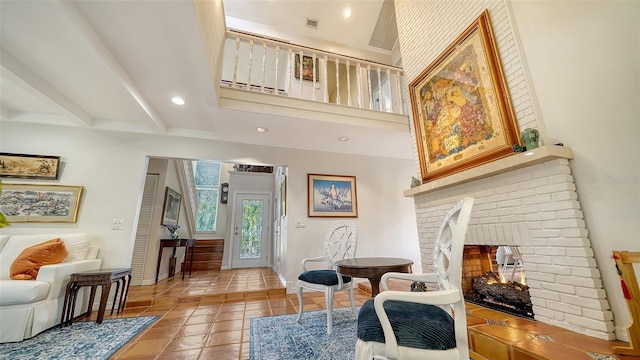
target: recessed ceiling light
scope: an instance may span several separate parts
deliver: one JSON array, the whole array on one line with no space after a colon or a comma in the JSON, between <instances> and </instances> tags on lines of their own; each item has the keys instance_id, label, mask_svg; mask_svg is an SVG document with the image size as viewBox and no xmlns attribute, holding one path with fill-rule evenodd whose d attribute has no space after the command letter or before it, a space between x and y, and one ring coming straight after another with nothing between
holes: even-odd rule
<instances>
[{"instance_id":1,"label":"recessed ceiling light","mask_svg":"<svg viewBox=\"0 0 640 360\"><path fill-rule=\"evenodd\" d=\"M342 142L348 141L349 139L348 137L344 136L340 137L337 139Z\"/></svg>"},{"instance_id":2,"label":"recessed ceiling light","mask_svg":"<svg viewBox=\"0 0 640 360\"><path fill-rule=\"evenodd\" d=\"M262 133L267 132L267 129L262 127L259 127L256 129L257 131Z\"/></svg>"},{"instance_id":3,"label":"recessed ceiling light","mask_svg":"<svg viewBox=\"0 0 640 360\"><path fill-rule=\"evenodd\" d=\"M184 99L176 96L171 99L172 102L177 105L184 105L185 103Z\"/></svg>"},{"instance_id":4,"label":"recessed ceiling light","mask_svg":"<svg viewBox=\"0 0 640 360\"><path fill-rule=\"evenodd\" d=\"M344 16L347 18L349 18L352 14L351 10L352 9L348 8L344 10Z\"/></svg>"}]
</instances>

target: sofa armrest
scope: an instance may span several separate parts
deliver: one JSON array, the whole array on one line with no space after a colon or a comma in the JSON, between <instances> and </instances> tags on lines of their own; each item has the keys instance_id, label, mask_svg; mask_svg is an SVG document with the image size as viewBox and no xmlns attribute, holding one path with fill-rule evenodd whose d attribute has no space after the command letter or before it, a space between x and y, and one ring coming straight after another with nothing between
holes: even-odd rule
<instances>
[{"instance_id":1,"label":"sofa armrest","mask_svg":"<svg viewBox=\"0 0 640 360\"><path fill-rule=\"evenodd\" d=\"M41 281L48 282L50 285L49 293L47 297L48 300L59 298L64 296L71 274L75 273L100 269L101 263L101 259L95 259L91 260L79 260L67 263L62 263L42 266L39 271L36 280Z\"/></svg>"}]
</instances>

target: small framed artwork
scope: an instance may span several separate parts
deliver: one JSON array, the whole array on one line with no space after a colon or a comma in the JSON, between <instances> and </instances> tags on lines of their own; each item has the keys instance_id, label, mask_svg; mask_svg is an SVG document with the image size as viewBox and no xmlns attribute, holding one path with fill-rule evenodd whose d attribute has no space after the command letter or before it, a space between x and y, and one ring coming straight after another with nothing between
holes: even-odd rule
<instances>
[{"instance_id":1,"label":"small framed artwork","mask_svg":"<svg viewBox=\"0 0 640 360\"><path fill-rule=\"evenodd\" d=\"M181 199L181 194L166 186L165 193L164 202L162 214L163 214L161 225L174 225L178 224L179 215L180 211Z\"/></svg>"},{"instance_id":2,"label":"small framed artwork","mask_svg":"<svg viewBox=\"0 0 640 360\"><path fill-rule=\"evenodd\" d=\"M308 217L358 217L357 202L356 180L355 176L308 174Z\"/></svg>"},{"instance_id":3,"label":"small framed artwork","mask_svg":"<svg viewBox=\"0 0 640 360\"><path fill-rule=\"evenodd\" d=\"M50 180L57 180L59 175L60 156L37 155L23 154L0 153L0 177L37 179Z\"/></svg>"},{"instance_id":4,"label":"small framed artwork","mask_svg":"<svg viewBox=\"0 0 640 360\"><path fill-rule=\"evenodd\" d=\"M418 76L410 83L409 88L420 168L423 183L458 172L513 154L513 145L519 144L516 120L506 81L503 74L496 43L491 28L488 11L485 10L457 39Z\"/></svg>"},{"instance_id":5,"label":"small framed artwork","mask_svg":"<svg viewBox=\"0 0 640 360\"><path fill-rule=\"evenodd\" d=\"M76 222L83 186L56 185L24 184L14 184L4 183L2 186L2 192L0 195L0 210L5 216L9 223L32 222L61 222L72 223Z\"/></svg>"},{"instance_id":6,"label":"small framed artwork","mask_svg":"<svg viewBox=\"0 0 640 360\"><path fill-rule=\"evenodd\" d=\"M310 56L303 56L302 67L302 76L303 80L314 81L314 75L313 68L314 70L313 58ZM300 55L295 53L295 67L294 71L296 79L300 79ZM316 57L315 78L316 82L319 81L319 62Z\"/></svg>"}]
</instances>

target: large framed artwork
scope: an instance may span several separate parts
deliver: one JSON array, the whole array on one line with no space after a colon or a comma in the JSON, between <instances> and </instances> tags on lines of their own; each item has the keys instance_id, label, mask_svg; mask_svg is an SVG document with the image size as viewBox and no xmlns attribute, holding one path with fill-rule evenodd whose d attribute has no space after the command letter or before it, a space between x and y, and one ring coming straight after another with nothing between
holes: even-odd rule
<instances>
[{"instance_id":1,"label":"large framed artwork","mask_svg":"<svg viewBox=\"0 0 640 360\"><path fill-rule=\"evenodd\" d=\"M308 217L358 217L356 182L355 176L308 174Z\"/></svg>"},{"instance_id":2,"label":"large framed artwork","mask_svg":"<svg viewBox=\"0 0 640 360\"><path fill-rule=\"evenodd\" d=\"M180 211L181 199L181 194L170 188L166 186L165 193L164 202L162 214L163 214L162 221L161 225L174 225L178 224L179 215Z\"/></svg>"},{"instance_id":3,"label":"large framed artwork","mask_svg":"<svg viewBox=\"0 0 640 360\"><path fill-rule=\"evenodd\" d=\"M30 222L63 222L72 223L76 222L83 186L56 185L26 184L15 184L3 183L0 198L0 210L5 216L9 223Z\"/></svg>"},{"instance_id":4,"label":"large framed artwork","mask_svg":"<svg viewBox=\"0 0 640 360\"><path fill-rule=\"evenodd\" d=\"M512 146L519 143L516 120L491 27L488 10L485 10L444 52L410 83L409 88L420 168L423 182L427 182L495 160L513 153Z\"/></svg>"},{"instance_id":5,"label":"large framed artwork","mask_svg":"<svg viewBox=\"0 0 640 360\"><path fill-rule=\"evenodd\" d=\"M50 180L58 180L60 164L60 156L38 155L22 154L4 153L0 153L0 177L37 179Z\"/></svg>"}]
</instances>

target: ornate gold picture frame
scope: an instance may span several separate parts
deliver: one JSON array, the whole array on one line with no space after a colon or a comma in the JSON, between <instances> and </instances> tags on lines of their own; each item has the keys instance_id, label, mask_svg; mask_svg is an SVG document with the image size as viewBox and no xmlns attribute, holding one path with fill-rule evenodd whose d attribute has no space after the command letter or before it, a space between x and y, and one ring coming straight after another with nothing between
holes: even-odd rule
<instances>
[{"instance_id":1,"label":"ornate gold picture frame","mask_svg":"<svg viewBox=\"0 0 640 360\"><path fill-rule=\"evenodd\" d=\"M409 88L420 167L423 183L489 162L513 153L512 146L519 143L516 120L491 27L488 10L485 10L444 52L410 83Z\"/></svg>"}]
</instances>

